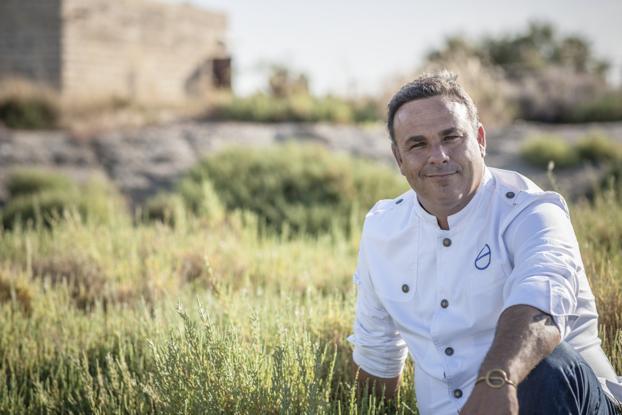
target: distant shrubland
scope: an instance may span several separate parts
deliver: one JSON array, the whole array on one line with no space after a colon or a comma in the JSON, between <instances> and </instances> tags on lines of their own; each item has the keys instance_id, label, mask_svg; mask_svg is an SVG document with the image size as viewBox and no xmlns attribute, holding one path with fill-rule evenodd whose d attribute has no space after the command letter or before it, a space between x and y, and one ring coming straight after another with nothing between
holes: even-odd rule
<instances>
[{"instance_id":1,"label":"distant shrubland","mask_svg":"<svg viewBox=\"0 0 622 415\"><path fill-rule=\"evenodd\" d=\"M531 22L525 31L473 40L460 36L450 36L443 45L429 52L424 68L430 70L446 68L458 73L467 90L471 93L482 114L484 121L497 123L519 118L527 120L558 123L562 122L571 123L597 121L622 121L622 90L609 84L606 77L609 67L609 62L596 56L588 40L580 36L559 34L551 24L540 22Z\"/></svg>"},{"instance_id":2,"label":"distant shrubland","mask_svg":"<svg viewBox=\"0 0 622 415\"><path fill-rule=\"evenodd\" d=\"M564 168L574 167L581 163L587 162L598 165L605 165L609 167L622 163L622 145L600 132L593 131L578 139L574 144L559 135L545 134L527 137L521 149L521 155L528 162L536 166L547 168L549 162L553 162L555 167Z\"/></svg>"},{"instance_id":3,"label":"distant shrubland","mask_svg":"<svg viewBox=\"0 0 622 415\"><path fill-rule=\"evenodd\" d=\"M243 121L266 122L281 122L285 121L308 122L356 123L381 120L385 109L377 100L371 97L358 99L338 97L334 95L316 96L312 95L309 89L309 82L306 75L297 73L282 65L277 65L271 68L267 83L266 91L260 91L246 97L239 97L233 96L215 105L209 113L209 118Z\"/></svg>"}]
</instances>

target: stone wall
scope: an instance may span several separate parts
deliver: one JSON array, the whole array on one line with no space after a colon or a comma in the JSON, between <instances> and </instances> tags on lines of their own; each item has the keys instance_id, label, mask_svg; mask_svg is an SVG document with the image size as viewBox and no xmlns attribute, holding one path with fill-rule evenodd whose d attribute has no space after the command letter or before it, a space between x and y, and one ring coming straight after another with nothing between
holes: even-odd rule
<instances>
[{"instance_id":1,"label":"stone wall","mask_svg":"<svg viewBox=\"0 0 622 415\"><path fill-rule=\"evenodd\" d=\"M60 0L0 0L0 77L5 78L20 77L43 83L57 89L60 87L61 73L60 61L61 53L61 37Z\"/></svg>"},{"instance_id":2,"label":"stone wall","mask_svg":"<svg viewBox=\"0 0 622 415\"><path fill-rule=\"evenodd\" d=\"M78 99L104 95L130 98L139 101L177 101L193 94L209 93L212 72L201 69L213 58L226 56L225 44L226 18L223 14L213 13L188 5L170 5L144 0L64 0L62 13L63 29L62 83L64 95Z\"/></svg>"},{"instance_id":3,"label":"stone wall","mask_svg":"<svg viewBox=\"0 0 622 415\"><path fill-rule=\"evenodd\" d=\"M189 5L179 5L160 3L153 0L9 0L0 0L0 76L13 72L31 79L41 80L58 89L64 98L74 101L94 101L112 98L125 98L147 103L162 103L179 101L193 95L204 96L209 94L213 87L213 60L228 58L225 39L227 20L224 14L211 12Z\"/></svg>"}]
</instances>

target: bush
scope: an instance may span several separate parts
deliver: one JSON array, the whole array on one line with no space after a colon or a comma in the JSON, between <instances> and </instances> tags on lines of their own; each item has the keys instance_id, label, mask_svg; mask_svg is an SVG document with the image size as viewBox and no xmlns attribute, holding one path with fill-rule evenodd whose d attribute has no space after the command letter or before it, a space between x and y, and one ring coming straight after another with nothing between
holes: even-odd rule
<instances>
[{"instance_id":1,"label":"bush","mask_svg":"<svg viewBox=\"0 0 622 415\"><path fill-rule=\"evenodd\" d=\"M286 227L296 232L301 231L316 233L329 230L336 225L348 231L353 217L358 220L378 199L396 196L407 189L407 185L395 174L388 169L364 161L342 156L331 155L327 150L316 146L303 146L290 145L265 150L231 149L207 158L192 170L184 181L185 189L209 179L226 208L252 211L271 228L279 231ZM188 205L193 206L196 202L195 193L187 190L181 193Z\"/></svg>"},{"instance_id":2,"label":"bush","mask_svg":"<svg viewBox=\"0 0 622 415\"><path fill-rule=\"evenodd\" d=\"M211 113L211 117L216 119L259 122L283 122L287 121L302 122L315 122L322 121L338 123L345 123L371 121L380 120L382 116L376 102L369 100L361 102L351 101L333 96L316 97L306 94L296 94L288 96L273 96L263 93L257 93L245 98L235 97L228 103L217 105Z\"/></svg>"},{"instance_id":3,"label":"bush","mask_svg":"<svg viewBox=\"0 0 622 415\"><path fill-rule=\"evenodd\" d=\"M539 136L533 136L527 139L521 150L522 157L531 164L545 168L547 167L550 161L554 162L556 167L563 168L575 166L579 161L579 157L576 150L565 140L561 137L553 135L541 135Z\"/></svg>"},{"instance_id":4,"label":"bush","mask_svg":"<svg viewBox=\"0 0 622 415\"><path fill-rule=\"evenodd\" d=\"M204 178L199 181L193 180L189 178L181 180L177 187L178 192L182 199L186 204L190 211L202 217L214 222L220 221L224 216L224 208L222 203L210 180Z\"/></svg>"},{"instance_id":5,"label":"bush","mask_svg":"<svg viewBox=\"0 0 622 415\"><path fill-rule=\"evenodd\" d=\"M590 101L581 103L574 107L574 111L569 118L568 122L601 122L618 121L622 120L622 91L618 90L619 91L610 91Z\"/></svg>"},{"instance_id":6,"label":"bush","mask_svg":"<svg viewBox=\"0 0 622 415\"><path fill-rule=\"evenodd\" d=\"M31 195L46 191L60 191L62 192L76 190L76 185L67 177L61 174L50 171L35 169L22 169L12 172L7 181L6 187L10 197L15 197Z\"/></svg>"},{"instance_id":7,"label":"bush","mask_svg":"<svg viewBox=\"0 0 622 415\"><path fill-rule=\"evenodd\" d=\"M57 127L60 117L60 106L57 98L54 93L44 87L38 86L23 80L11 80L3 82L0 86L0 121L10 128L23 129L44 129Z\"/></svg>"},{"instance_id":8,"label":"bush","mask_svg":"<svg viewBox=\"0 0 622 415\"><path fill-rule=\"evenodd\" d=\"M55 220L63 216L64 212L69 211L78 211L79 197L77 192L47 191L19 197L10 200L2 211L2 224L5 229L13 229L18 223L23 224L32 224L48 226Z\"/></svg>"},{"instance_id":9,"label":"bush","mask_svg":"<svg viewBox=\"0 0 622 415\"><path fill-rule=\"evenodd\" d=\"M611 162L622 160L622 146L613 141L607 136L600 132L595 131L588 134L578 141L576 147L575 146L578 156L583 160L590 161L594 163Z\"/></svg>"},{"instance_id":10,"label":"bush","mask_svg":"<svg viewBox=\"0 0 622 415\"><path fill-rule=\"evenodd\" d=\"M550 160L553 161L558 168L571 167L576 165L581 161L588 161L594 163L617 163L622 161L622 147L607 136L600 132L596 131L592 131L577 141L576 145L573 146L561 137L550 135L533 136L527 139L521 150L522 157L531 164L546 168Z\"/></svg>"},{"instance_id":11,"label":"bush","mask_svg":"<svg viewBox=\"0 0 622 415\"><path fill-rule=\"evenodd\" d=\"M160 193L146 201L142 212L143 214L143 218L147 221L159 221L166 224L173 225L178 222L179 219L180 209L183 213L184 205L184 201L178 194Z\"/></svg>"},{"instance_id":12,"label":"bush","mask_svg":"<svg viewBox=\"0 0 622 415\"><path fill-rule=\"evenodd\" d=\"M610 64L595 55L589 41L581 37L561 35L551 24L543 22L531 22L525 30L496 37L485 37L478 40L471 40L458 35L448 37L443 45L428 54L425 68L436 70L447 67L460 75L460 81L473 98L485 123L502 124L515 117L533 121L557 123L622 120L622 98L620 90L607 83L605 75Z\"/></svg>"},{"instance_id":13,"label":"bush","mask_svg":"<svg viewBox=\"0 0 622 415\"><path fill-rule=\"evenodd\" d=\"M8 178L10 198L5 206L0 212L0 221L5 229L12 229L19 224L23 225L29 223L39 226L50 226L55 220L59 220L67 213L77 214L81 220L102 221L108 220L116 215L126 215L124 202L116 190L109 183L98 180L92 180L83 185L79 186L66 177L58 174L42 171L31 170L18 172Z\"/></svg>"}]
</instances>

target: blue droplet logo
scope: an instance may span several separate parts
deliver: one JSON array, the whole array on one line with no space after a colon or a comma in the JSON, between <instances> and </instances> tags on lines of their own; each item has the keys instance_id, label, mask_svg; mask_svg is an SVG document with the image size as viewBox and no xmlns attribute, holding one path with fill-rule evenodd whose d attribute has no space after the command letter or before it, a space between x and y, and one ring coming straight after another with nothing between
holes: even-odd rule
<instances>
[{"instance_id":1,"label":"blue droplet logo","mask_svg":"<svg viewBox=\"0 0 622 415\"><path fill-rule=\"evenodd\" d=\"M488 268L491 262L491 250L489 245L485 243L485 245L478 254L474 262L475 266L478 270L484 270Z\"/></svg>"}]
</instances>

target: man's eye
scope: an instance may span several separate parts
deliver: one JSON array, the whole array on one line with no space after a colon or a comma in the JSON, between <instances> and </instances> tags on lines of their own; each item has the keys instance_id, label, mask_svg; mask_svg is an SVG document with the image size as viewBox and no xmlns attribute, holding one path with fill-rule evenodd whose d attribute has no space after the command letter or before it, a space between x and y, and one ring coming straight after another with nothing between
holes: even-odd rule
<instances>
[{"instance_id":1,"label":"man's eye","mask_svg":"<svg viewBox=\"0 0 622 415\"><path fill-rule=\"evenodd\" d=\"M426 144L422 142L418 142L411 145L410 148L411 149L423 148L425 145Z\"/></svg>"}]
</instances>

